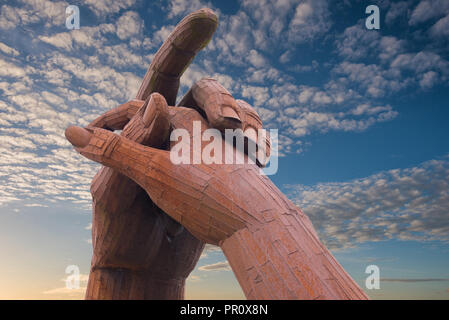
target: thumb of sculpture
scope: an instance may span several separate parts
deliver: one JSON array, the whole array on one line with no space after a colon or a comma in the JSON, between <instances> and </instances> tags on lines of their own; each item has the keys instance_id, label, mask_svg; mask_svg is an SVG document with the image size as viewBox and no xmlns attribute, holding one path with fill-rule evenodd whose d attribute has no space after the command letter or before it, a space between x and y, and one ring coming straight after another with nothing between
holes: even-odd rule
<instances>
[{"instance_id":1,"label":"thumb of sculpture","mask_svg":"<svg viewBox=\"0 0 449 320\"><path fill-rule=\"evenodd\" d=\"M83 148L88 145L92 135L92 133L86 129L79 127L75 126L71 126L67 128L65 132L65 136L69 142L73 145L78 148Z\"/></svg>"}]
</instances>

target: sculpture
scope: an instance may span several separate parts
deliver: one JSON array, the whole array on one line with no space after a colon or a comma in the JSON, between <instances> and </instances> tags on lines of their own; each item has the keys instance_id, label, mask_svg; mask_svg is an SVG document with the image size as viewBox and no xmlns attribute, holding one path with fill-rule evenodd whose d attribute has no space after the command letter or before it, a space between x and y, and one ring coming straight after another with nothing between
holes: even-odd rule
<instances>
[{"instance_id":1,"label":"sculpture","mask_svg":"<svg viewBox=\"0 0 449 320\"><path fill-rule=\"evenodd\" d=\"M93 198L93 226L92 231L94 252L86 299L183 299L185 280L194 267L206 242L221 246L247 298L252 299L367 299L366 295L321 243L308 217L279 191L267 177L261 175L257 164L175 164L170 161L169 151L176 143L168 141L170 131L182 127L192 134L193 121L199 121L202 133L209 128L216 128L222 131L227 128L262 128L262 123L255 110L243 101L234 99L230 93L213 79L202 79L193 86L178 105L174 106L180 77L197 52L206 46L219 23L213 12L202 8L183 19L159 50L146 75L135 99L102 115L86 128L70 127L66 130L66 137L83 156L104 165L92 182L91 190ZM120 136L110 131L123 129Z\"/></svg>"}]
</instances>

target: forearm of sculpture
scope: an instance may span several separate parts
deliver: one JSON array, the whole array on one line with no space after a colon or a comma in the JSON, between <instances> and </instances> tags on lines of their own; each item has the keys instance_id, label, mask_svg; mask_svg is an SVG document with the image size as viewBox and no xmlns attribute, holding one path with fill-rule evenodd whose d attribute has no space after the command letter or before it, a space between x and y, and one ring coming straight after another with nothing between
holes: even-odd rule
<instances>
[{"instance_id":1,"label":"forearm of sculpture","mask_svg":"<svg viewBox=\"0 0 449 320\"><path fill-rule=\"evenodd\" d=\"M136 272L129 269L117 269L106 268L102 269L95 269L90 273L88 285L86 293L86 299L98 300L101 299L109 300L113 299L126 300L130 299L135 300L178 300L184 298L185 278L175 279L164 279L158 276L154 277L148 272Z\"/></svg>"},{"instance_id":2,"label":"forearm of sculpture","mask_svg":"<svg viewBox=\"0 0 449 320\"><path fill-rule=\"evenodd\" d=\"M222 243L221 247L229 262L236 277L248 299L358 299L369 299L362 290L346 272L327 249L320 242L311 224L306 216L300 213L280 216L276 214L266 214L266 221L262 226L254 228L245 228L238 231Z\"/></svg>"},{"instance_id":3,"label":"forearm of sculpture","mask_svg":"<svg viewBox=\"0 0 449 320\"><path fill-rule=\"evenodd\" d=\"M101 220L101 215L109 213L109 224L103 228L101 221L97 221L98 229L93 232L107 232L98 238L99 243L94 245L94 255L85 299L183 299L185 282L188 276L194 268L205 245L200 242L185 230L169 240L166 219L172 219L156 208L157 212L149 212L149 207L139 205L139 201L144 200L147 195L141 193L134 205L125 214L131 215L131 219L121 216L110 216L110 212L106 212L97 207L96 217Z\"/></svg>"},{"instance_id":4,"label":"forearm of sculpture","mask_svg":"<svg viewBox=\"0 0 449 320\"><path fill-rule=\"evenodd\" d=\"M316 232L309 218L296 206L265 176L248 167L242 170L237 170L231 173L228 184L234 181L241 181L239 191L233 198L234 212L245 220L245 227L236 231L232 236L222 240L220 244L234 272L248 299L367 299L366 295L349 275L344 270L328 250L320 241Z\"/></svg>"}]
</instances>

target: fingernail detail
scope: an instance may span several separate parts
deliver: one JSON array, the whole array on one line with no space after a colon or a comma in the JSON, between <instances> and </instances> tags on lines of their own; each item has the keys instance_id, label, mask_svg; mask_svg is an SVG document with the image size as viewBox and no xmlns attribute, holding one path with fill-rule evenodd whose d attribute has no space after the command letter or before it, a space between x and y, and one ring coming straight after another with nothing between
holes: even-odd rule
<instances>
[{"instance_id":1,"label":"fingernail detail","mask_svg":"<svg viewBox=\"0 0 449 320\"><path fill-rule=\"evenodd\" d=\"M66 137L69 142L76 147L81 148L82 148L88 145L90 141L92 134L87 130L83 128L75 126L71 126L66 129L65 134Z\"/></svg>"},{"instance_id":2,"label":"fingernail detail","mask_svg":"<svg viewBox=\"0 0 449 320\"><path fill-rule=\"evenodd\" d=\"M240 121L240 118L237 113L233 108L226 106L225 105L222 109L222 113L224 117L231 118L233 118Z\"/></svg>"},{"instance_id":3,"label":"fingernail detail","mask_svg":"<svg viewBox=\"0 0 449 320\"><path fill-rule=\"evenodd\" d=\"M145 127L149 127L152 123L157 117L163 107L167 105L165 98L161 95L157 93L153 93L150 97L150 99L147 106L142 119L144 123Z\"/></svg>"}]
</instances>

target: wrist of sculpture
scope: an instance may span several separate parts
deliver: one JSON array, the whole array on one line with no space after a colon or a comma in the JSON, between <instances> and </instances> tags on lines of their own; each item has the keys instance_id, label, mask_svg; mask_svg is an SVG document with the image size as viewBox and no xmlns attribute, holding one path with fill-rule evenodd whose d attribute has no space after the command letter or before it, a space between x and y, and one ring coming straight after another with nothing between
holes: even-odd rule
<instances>
[{"instance_id":1,"label":"wrist of sculpture","mask_svg":"<svg viewBox=\"0 0 449 320\"><path fill-rule=\"evenodd\" d=\"M248 299L279 299L283 300L292 299L308 300L321 299L368 299L367 295L346 272L324 245L320 241L309 219L297 208L297 214L280 214L276 212L265 212L264 216L265 224L257 226L248 226L235 232L232 236L223 241L220 245L231 266L242 289Z\"/></svg>"},{"instance_id":2,"label":"wrist of sculpture","mask_svg":"<svg viewBox=\"0 0 449 320\"><path fill-rule=\"evenodd\" d=\"M125 300L129 299L138 300L150 299L159 300L166 300L164 299L177 300L184 299L184 291L186 278L181 277L177 278L167 278L163 276L154 274L150 271L133 271L128 269L108 268L99 268L91 271L86 292L85 298L89 300L109 300L114 299Z\"/></svg>"}]
</instances>

